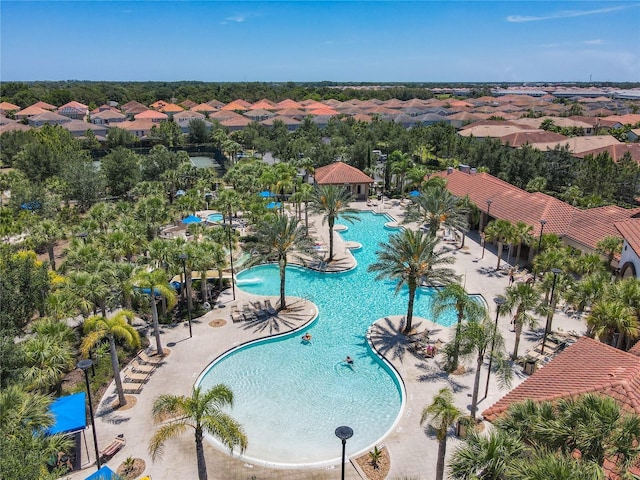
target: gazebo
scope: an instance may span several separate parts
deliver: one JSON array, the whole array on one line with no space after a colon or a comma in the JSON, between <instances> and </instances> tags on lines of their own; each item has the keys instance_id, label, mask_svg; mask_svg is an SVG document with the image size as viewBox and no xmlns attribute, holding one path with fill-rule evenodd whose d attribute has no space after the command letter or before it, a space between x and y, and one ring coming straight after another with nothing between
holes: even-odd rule
<instances>
[{"instance_id":1,"label":"gazebo","mask_svg":"<svg viewBox=\"0 0 640 480\"><path fill-rule=\"evenodd\" d=\"M371 186L375 183L373 179L358 169L343 162L336 162L329 165L317 168L314 174L315 184L320 185L340 185L345 187L356 200L367 200Z\"/></svg>"}]
</instances>

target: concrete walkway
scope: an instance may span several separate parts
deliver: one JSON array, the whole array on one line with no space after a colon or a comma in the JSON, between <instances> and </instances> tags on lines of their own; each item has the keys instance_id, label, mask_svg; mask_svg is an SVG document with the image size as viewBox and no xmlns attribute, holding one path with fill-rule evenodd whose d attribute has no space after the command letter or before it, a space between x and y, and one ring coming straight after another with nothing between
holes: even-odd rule
<instances>
[{"instance_id":1,"label":"concrete walkway","mask_svg":"<svg viewBox=\"0 0 640 480\"><path fill-rule=\"evenodd\" d=\"M230 349L252 340L300 329L316 316L315 306L301 299L287 299L295 311L293 315L272 317L265 321L232 323L229 306L258 299L236 288L236 301L232 299L230 289L225 292L211 311L193 322L193 338L189 338L187 323L162 327L161 338L170 353L135 398L135 405L116 411L112 407L116 397L113 383L100 401L96 416L99 447L104 448L119 434L125 434L127 445L109 461L108 465L114 470L128 457L142 458L146 463L145 475L151 475L154 480L197 478L194 438L190 432L167 443L163 457L152 462L147 450L150 439L157 427L152 423L151 410L155 398L162 394L189 395L196 379L211 362ZM441 359L421 359L408 351L405 338L399 334L403 317L396 316L379 319L371 329L371 339L375 347L400 372L407 394L406 406L393 430L379 442L387 446L391 457L391 471L387 478L432 479L435 473L437 441L419 422L422 410L442 386L449 386L454 390L456 405L468 412L474 371L459 375L448 375L441 369ZM487 301L493 319L495 315L493 297L503 294L508 285L507 275L494 270L498 258L489 245L481 259L482 249L475 238L468 236L465 249L458 249L456 244L444 242L443 246L456 258L455 269L469 293L481 294ZM205 441L205 452L210 479L335 479L340 477L340 465L322 469L302 469L278 470L255 465L216 449ZM450 340L452 331L426 319L414 318L414 326L419 331L430 330L432 339ZM334 247L339 269L352 268L355 262L341 236L336 232ZM86 447L82 446L84 470L70 475L71 479L83 479L96 469L88 463L94 461L91 432L87 430L89 461L86 457ZM554 320L554 329L585 331L583 322L570 318L557 311ZM479 405L479 413L489 407L509 390L500 388L492 376L487 397ZM391 215L395 221L401 221L403 208L399 205L368 207L363 203L357 203L356 208L377 210ZM523 353L539 339L543 326L533 332L524 331L519 350ZM498 325L506 340L508 351L513 347L513 334L509 330L509 317L500 317ZM312 217L318 241L328 245L328 228L320 223L320 217ZM526 379L519 366L514 366L514 386ZM345 478L354 479L361 478L354 467L348 463ZM449 453L455 448L457 441L452 435L449 445ZM481 399L484 392L485 373L481 378ZM151 346L156 343L149 331ZM274 306L278 298L270 297ZM341 446L336 438L337 452Z\"/></svg>"}]
</instances>

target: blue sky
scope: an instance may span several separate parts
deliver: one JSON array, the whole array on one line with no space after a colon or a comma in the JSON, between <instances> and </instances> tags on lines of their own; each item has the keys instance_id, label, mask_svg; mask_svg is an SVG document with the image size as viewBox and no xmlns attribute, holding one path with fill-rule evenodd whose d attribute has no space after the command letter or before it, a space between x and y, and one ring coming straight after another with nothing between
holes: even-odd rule
<instances>
[{"instance_id":1,"label":"blue sky","mask_svg":"<svg viewBox=\"0 0 640 480\"><path fill-rule=\"evenodd\" d=\"M511 1L413 1L228 2L156 1L56 1L40 2L0 0L0 80L98 80L167 81L188 80L211 81L355 81L371 82L410 81L442 82L627 81L640 82L640 3L620 1Z\"/></svg>"}]
</instances>

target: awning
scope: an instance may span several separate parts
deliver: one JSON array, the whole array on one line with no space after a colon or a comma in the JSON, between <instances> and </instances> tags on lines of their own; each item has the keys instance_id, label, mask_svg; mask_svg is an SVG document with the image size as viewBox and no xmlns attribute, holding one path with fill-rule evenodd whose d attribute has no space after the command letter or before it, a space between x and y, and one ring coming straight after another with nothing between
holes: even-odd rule
<instances>
[{"instance_id":1,"label":"awning","mask_svg":"<svg viewBox=\"0 0 640 480\"><path fill-rule=\"evenodd\" d=\"M268 209L280 208L281 204L281 202L270 202L267 206Z\"/></svg>"},{"instance_id":2,"label":"awning","mask_svg":"<svg viewBox=\"0 0 640 480\"><path fill-rule=\"evenodd\" d=\"M85 392L79 392L79 393L59 398L53 401L49 408L54 417L55 421L54 425L44 432L48 435L70 433L86 429L86 413Z\"/></svg>"},{"instance_id":3,"label":"awning","mask_svg":"<svg viewBox=\"0 0 640 480\"><path fill-rule=\"evenodd\" d=\"M107 465L103 466L97 471L84 480L124 480L123 478L112 471Z\"/></svg>"},{"instance_id":4,"label":"awning","mask_svg":"<svg viewBox=\"0 0 640 480\"><path fill-rule=\"evenodd\" d=\"M420 195L420 192L417 190L412 190L414 191L410 191L409 194L410 197L416 197Z\"/></svg>"},{"instance_id":5,"label":"awning","mask_svg":"<svg viewBox=\"0 0 640 480\"><path fill-rule=\"evenodd\" d=\"M269 191L262 191L258 194L263 198L269 198L274 196L274 194Z\"/></svg>"}]
</instances>

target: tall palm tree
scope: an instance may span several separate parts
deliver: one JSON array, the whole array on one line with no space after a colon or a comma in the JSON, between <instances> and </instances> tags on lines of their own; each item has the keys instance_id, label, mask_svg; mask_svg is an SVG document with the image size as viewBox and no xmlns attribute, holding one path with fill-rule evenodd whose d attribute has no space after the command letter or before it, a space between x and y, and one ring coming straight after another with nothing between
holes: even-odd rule
<instances>
[{"instance_id":1,"label":"tall palm tree","mask_svg":"<svg viewBox=\"0 0 640 480\"><path fill-rule=\"evenodd\" d=\"M34 224L30 231L29 240L36 247L43 246L46 248L52 270L55 271L56 267L54 249L56 242L64 237L64 231L56 221L45 219Z\"/></svg>"},{"instance_id":2,"label":"tall palm tree","mask_svg":"<svg viewBox=\"0 0 640 480\"><path fill-rule=\"evenodd\" d=\"M38 334L25 341L22 345L22 351L24 355L26 369L24 373L24 377L29 389L37 391L44 394L49 393L53 386L59 392L60 383L63 377L73 366L74 354L72 347L68 343L59 341L55 336L42 335Z\"/></svg>"},{"instance_id":3,"label":"tall palm tree","mask_svg":"<svg viewBox=\"0 0 640 480\"><path fill-rule=\"evenodd\" d=\"M531 245L533 241L532 231L533 233L533 227L521 221L516 223L513 227L513 233L517 243L516 258L516 263L518 263L520 259L522 245Z\"/></svg>"},{"instance_id":4,"label":"tall palm tree","mask_svg":"<svg viewBox=\"0 0 640 480\"><path fill-rule=\"evenodd\" d=\"M316 188L311 201L311 208L312 212L322 215L322 224L328 224L329 230L329 256L327 260L329 262L333 261L334 245L334 238L333 233L335 221L339 218L352 223L359 220L356 210L349 207L349 203L352 199L351 195L341 186L335 185L321 185Z\"/></svg>"},{"instance_id":5,"label":"tall palm tree","mask_svg":"<svg viewBox=\"0 0 640 480\"><path fill-rule=\"evenodd\" d=\"M173 308L177 300L176 292L169 286L166 272L161 269L157 269L150 271L142 269L134 277L133 283L141 288L148 289L152 314L152 318L154 329L154 333L156 341L156 351L159 356L164 354L161 343L158 319L158 314L156 302L156 296L160 296L165 298L167 303L168 308Z\"/></svg>"},{"instance_id":6,"label":"tall palm tree","mask_svg":"<svg viewBox=\"0 0 640 480\"><path fill-rule=\"evenodd\" d=\"M507 241L512 237L513 225L508 220L495 220L488 224L484 231L486 240L490 242L496 241L498 245L497 254L497 263L496 270L499 270L505 241Z\"/></svg>"},{"instance_id":7,"label":"tall palm tree","mask_svg":"<svg viewBox=\"0 0 640 480\"><path fill-rule=\"evenodd\" d=\"M611 236L607 236L598 242L596 246L598 252L607 256L607 267L611 269L611 264L616 254L620 254L622 250L623 239L621 237Z\"/></svg>"},{"instance_id":8,"label":"tall palm tree","mask_svg":"<svg viewBox=\"0 0 640 480\"><path fill-rule=\"evenodd\" d=\"M486 309L477 301L468 295L464 288L459 283L452 283L438 290L433 298L431 308L433 318L437 318L448 310L455 310L457 317L457 322L452 355L447 364L446 370L450 372L455 371L458 367L458 354L461 328L464 320L471 321L481 321L486 315Z\"/></svg>"},{"instance_id":9,"label":"tall palm tree","mask_svg":"<svg viewBox=\"0 0 640 480\"><path fill-rule=\"evenodd\" d=\"M518 356L518 351L522 330L525 323L529 325L533 328L536 324L536 319L528 313L539 305L539 295L531 285L527 283L516 283L506 290L506 302L502 311L503 314L507 313L511 314L515 307L515 312L513 320L515 335L514 349L512 355L512 359L516 360Z\"/></svg>"},{"instance_id":10,"label":"tall palm tree","mask_svg":"<svg viewBox=\"0 0 640 480\"><path fill-rule=\"evenodd\" d=\"M603 342L622 350L627 337L636 338L640 331L637 319L634 315L632 310L628 305L617 299L612 300L604 299L594 305L586 320L588 328L588 335L593 337L596 336ZM618 335L616 340L615 332Z\"/></svg>"},{"instance_id":11,"label":"tall palm tree","mask_svg":"<svg viewBox=\"0 0 640 480\"><path fill-rule=\"evenodd\" d=\"M262 222L257 225L255 235L255 242L251 244L256 254L248 263L252 265L259 263L276 261L279 267L280 279L280 302L279 309L286 310L285 282L286 276L286 269L290 255L302 263L305 257L315 258L317 253L313 246L310 238L306 236L306 231L295 217L289 218L284 214L269 214Z\"/></svg>"},{"instance_id":12,"label":"tall palm tree","mask_svg":"<svg viewBox=\"0 0 640 480\"><path fill-rule=\"evenodd\" d=\"M389 242L379 244L380 248L376 253L378 260L369 266L368 271L377 272L376 280L387 279L396 280L396 295L406 284L409 295L405 328L403 334L411 333L415 295L418 287L423 283L433 286L437 284L446 285L454 281L456 277L453 270L443 266L454 262L452 257L444 256L444 252L435 252L438 243L438 239L422 232L403 229L400 233L390 236Z\"/></svg>"},{"instance_id":13,"label":"tall palm tree","mask_svg":"<svg viewBox=\"0 0 640 480\"><path fill-rule=\"evenodd\" d=\"M508 469L508 478L515 480L604 480L605 476L603 468L593 461L586 461L557 453L548 451L544 449L535 450L525 458L521 457L513 457Z\"/></svg>"},{"instance_id":14,"label":"tall palm tree","mask_svg":"<svg viewBox=\"0 0 640 480\"><path fill-rule=\"evenodd\" d=\"M154 402L152 410L153 419L157 423L164 422L168 416L168 421L159 428L150 441L149 450L153 460L161 456L166 441L183 433L189 428L194 429L199 480L206 480L208 476L203 444L204 433L214 436L232 451L237 445L242 452L247 448L248 441L241 425L221 409L233 405L233 393L227 386L219 384L205 392L199 387L194 387L190 397L167 394L159 396Z\"/></svg>"},{"instance_id":15,"label":"tall palm tree","mask_svg":"<svg viewBox=\"0 0 640 480\"><path fill-rule=\"evenodd\" d=\"M419 221L428 225L430 235L435 236L440 228L442 227L452 230L463 231L467 229L466 210L465 204L460 202L458 198L451 193L445 186L437 183L433 183L423 188L422 192L416 197L412 197L413 203L409 206L404 222Z\"/></svg>"},{"instance_id":16,"label":"tall palm tree","mask_svg":"<svg viewBox=\"0 0 640 480\"><path fill-rule=\"evenodd\" d=\"M444 476L446 449L448 430L463 413L453 404L453 394L450 388L446 387L439 390L438 394L434 398L431 404L424 408L421 417L420 424L422 425L429 419L436 433L436 437L438 441L438 449L436 471L436 480L442 480Z\"/></svg>"},{"instance_id":17,"label":"tall palm tree","mask_svg":"<svg viewBox=\"0 0 640 480\"><path fill-rule=\"evenodd\" d=\"M482 366L487 356L491 356L494 369L501 384L510 385L512 373L510 366L505 360L504 339L499 330L495 329L495 325L487 318L485 309L484 317L481 322L471 321L463 324L460 330L458 348L457 353L455 344L451 342L444 347L444 354L448 364L453 354L460 356L464 359L475 359L476 365L470 410L472 419L476 418L479 389Z\"/></svg>"},{"instance_id":18,"label":"tall palm tree","mask_svg":"<svg viewBox=\"0 0 640 480\"><path fill-rule=\"evenodd\" d=\"M121 310L111 317L107 318L100 316L92 316L85 321L83 328L85 335L80 348L81 352L84 356L88 355L90 350L105 338L109 340L110 353L110 357L114 374L114 378L120 406L126 405L126 400L121 380L119 363L116 346L116 338L120 339L130 346L136 348L140 347L140 337L138 332L130 323L134 316L133 311Z\"/></svg>"}]
</instances>

